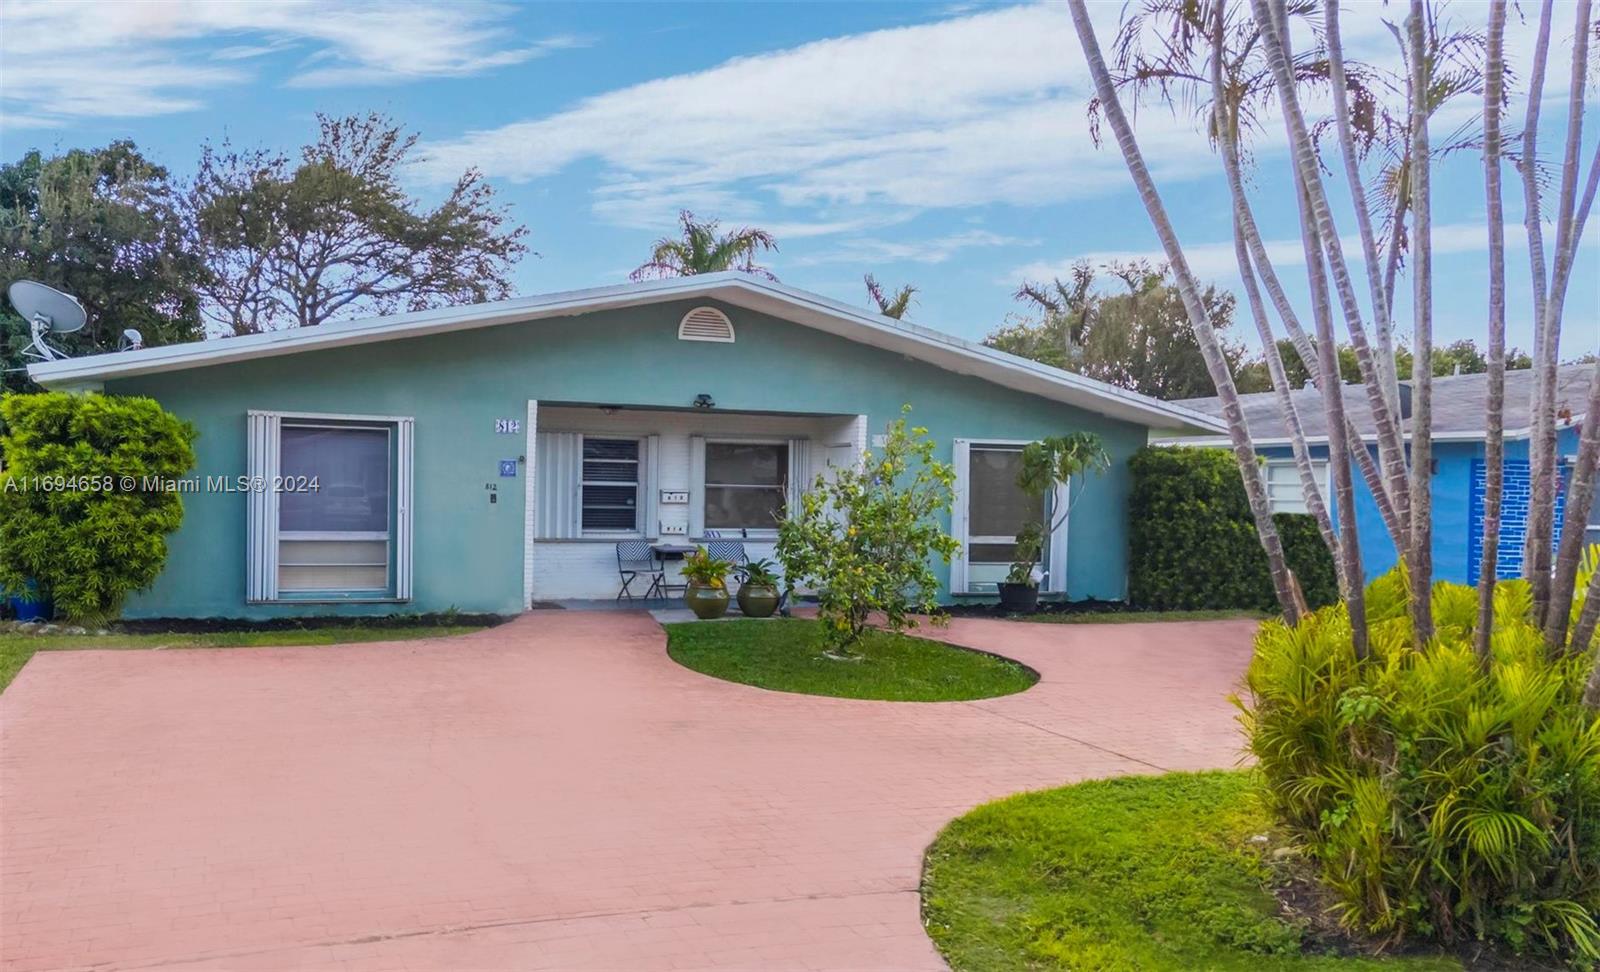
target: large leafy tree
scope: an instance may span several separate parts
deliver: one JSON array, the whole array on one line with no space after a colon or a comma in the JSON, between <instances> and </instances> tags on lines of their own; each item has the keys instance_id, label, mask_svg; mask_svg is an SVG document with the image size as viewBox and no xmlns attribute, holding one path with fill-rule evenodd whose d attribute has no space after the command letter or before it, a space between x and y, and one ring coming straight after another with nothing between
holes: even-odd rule
<instances>
[{"instance_id":1,"label":"large leafy tree","mask_svg":"<svg viewBox=\"0 0 1600 972\"><path fill-rule=\"evenodd\" d=\"M88 311L89 321L83 331L56 339L55 344L75 355L114 348L123 328L138 328L149 345L191 340L201 333L196 286L203 270L185 246L174 186L166 169L147 160L131 141L118 141L97 149L75 149L51 158L32 150L16 162L0 165L0 286L21 278L35 279L75 295ZM0 310L0 367L5 368L4 388L17 391L27 387L22 351L30 339L28 325L6 302Z\"/></svg>"},{"instance_id":2,"label":"large leafy tree","mask_svg":"<svg viewBox=\"0 0 1600 972\"><path fill-rule=\"evenodd\" d=\"M679 213L679 236L659 238L652 246L650 259L630 273L630 279L637 280L679 277L733 270L777 280L771 271L755 262L757 255L765 251L777 251L777 243L772 234L760 228L744 227L726 233L720 232L720 220L700 220L690 211L684 210Z\"/></svg>"},{"instance_id":3,"label":"large leafy tree","mask_svg":"<svg viewBox=\"0 0 1600 972\"><path fill-rule=\"evenodd\" d=\"M1158 398L1169 400L1210 395L1214 387L1179 294L1166 267L1136 261L1107 264L1102 270L1120 286L1108 293L1096 288L1097 270L1085 262L1074 267L1069 282L1058 278L1047 284L1024 283L1016 295L1031 308L1032 313L1014 318L984 339L989 346ZM1231 327L1235 304L1233 294L1207 286L1200 297L1213 328L1220 332ZM1243 346L1222 339L1219 348L1230 371L1237 371L1246 356Z\"/></svg>"},{"instance_id":4,"label":"large leafy tree","mask_svg":"<svg viewBox=\"0 0 1600 972\"><path fill-rule=\"evenodd\" d=\"M226 333L238 334L318 325L341 316L407 311L505 298L513 292L509 272L526 250L526 228L513 224L478 170L464 172L439 204L428 208L403 190L400 177L418 139L381 114L344 117L318 116L318 137L294 158L270 151L206 145L185 204L194 229L194 244L211 271L204 286L204 309L211 322Z\"/></svg>"}]
</instances>

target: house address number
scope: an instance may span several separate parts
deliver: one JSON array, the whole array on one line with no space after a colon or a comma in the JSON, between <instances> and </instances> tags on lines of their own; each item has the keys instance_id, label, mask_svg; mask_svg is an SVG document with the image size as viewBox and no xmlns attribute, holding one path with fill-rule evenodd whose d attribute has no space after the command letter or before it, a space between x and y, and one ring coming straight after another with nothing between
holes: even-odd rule
<instances>
[{"instance_id":1,"label":"house address number","mask_svg":"<svg viewBox=\"0 0 1600 972\"><path fill-rule=\"evenodd\" d=\"M512 418L497 418L495 421L495 432L498 434L516 434L520 433L520 420Z\"/></svg>"},{"instance_id":2,"label":"house address number","mask_svg":"<svg viewBox=\"0 0 1600 972\"><path fill-rule=\"evenodd\" d=\"M689 500L689 495L688 491L675 490L662 490L660 493L660 503L666 505L688 504Z\"/></svg>"}]
</instances>

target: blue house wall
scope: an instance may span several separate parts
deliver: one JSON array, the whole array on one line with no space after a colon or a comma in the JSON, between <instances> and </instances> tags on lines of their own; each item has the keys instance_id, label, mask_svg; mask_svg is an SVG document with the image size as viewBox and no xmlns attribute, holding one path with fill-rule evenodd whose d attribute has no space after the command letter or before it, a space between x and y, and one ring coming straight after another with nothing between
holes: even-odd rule
<instances>
[{"instance_id":1,"label":"blue house wall","mask_svg":"<svg viewBox=\"0 0 1600 972\"><path fill-rule=\"evenodd\" d=\"M1433 566L1435 579L1475 585L1482 556L1482 524L1485 493L1484 447L1482 441L1434 442L1433 451L1437 466L1432 482L1433 528ZM1499 553L1497 557L1497 574L1502 577L1519 577L1522 564L1522 540L1529 500L1528 444L1525 439L1506 441ZM1394 567L1399 558L1370 491L1352 463L1357 521L1364 575L1369 581ZM1564 458L1576 454L1578 429L1570 428L1558 432L1558 451ZM1556 537L1564 527L1565 470L1563 465L1563 488L1557 497L1555 515ZM1265 459L1291 459L1293 454L1287 446L1257 450ZM1313 446L1312 453L1316 459L1327 459L1326 446ZM1330 495L1328 504L1337 524L1338 518Z\"/></svg>"}]
</instances>

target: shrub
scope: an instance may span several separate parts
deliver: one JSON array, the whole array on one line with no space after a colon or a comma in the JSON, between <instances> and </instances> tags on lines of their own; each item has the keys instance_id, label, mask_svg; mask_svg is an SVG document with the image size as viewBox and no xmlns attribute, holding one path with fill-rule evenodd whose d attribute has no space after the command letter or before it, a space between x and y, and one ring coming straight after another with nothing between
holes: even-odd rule
<instances>
[{"instance_id":1,"label":"shrub","mask_svg":"<svg viewBox=\"0 0 1600 972\"><path fill-rule=\"evenodd\" d=\"M74 619L99 619L115 615L129 593L148 587L163 568L167 553L165 537L180 525L183 509L178 492L143 488L149 478L168 480L184 476L194 464L194 429L146 398L48 393L0 398L0 415L7 429L0 443L8 467L0 475L0 586L16 591L32 579L54 603L57 612Z\"/></svg>"},{"instance_id":2,"label":"shrub","mask_svg":"<svg viewBox=\"0 0 1600 972\"><path fill-rule=\"evenodd\" d=\"M889 629L897 632L916 626L913 612L936 613L939 583L929 564L935 556L948 563L960 544L941 529L937 516L951 510L955 469L933 459L933 443L924 427L910 428L904 415L891 424L881 455L865 452L859 468L838 468L831 477L820 476L780 527L776 551L790 585L805 584L819 589L819 616L834 654L844 654L865 629L872 612L881 612Z\"/></svg>"},{"instance_id":3,"label":"shrub","mask_svg":"<svg viewBox=\"0 0 1600 972\"><path fill-rule=\"evenodd\" d=\"M1504 582L1496 588L1492 656L1485 665L1474 653L1475 591L1443 582L1432 591L1436 637L1415 646L1405 601L1406 579L1398 570L1376 580L1366 593L1372 654L1358 662L1352 649L1348 617L1342 605L1321 609L1292 629L1278 620L1264 623L1257 638L1243 719L1276 817L1306 849L1348 926L1395 941L1418 935L1452 943L1475 938L1520 951L1548 953L1586 964L1600 962L1600 715L1582 706L1581 693L1593 650L1552 656L1531 618L1531 596L1526 582Z\"/></svg>"},{"instance_id":4,"label":"shrub","mask_svg":"<svg viewBox=\"0 0 1600 972\"><path fill-rule=\"evenodd\" d=\"M1137 607L1160 610L1253 609L1276 612L1278 604L1236 464L1227 450L1178 447L1147 447L1131 457L1129 601ZM1301 514L1276 514L1274 518L1289 562L1310 607L1332 604L1339 596L1333 561L1312 516Z\"/></svg>"}]
</instances>

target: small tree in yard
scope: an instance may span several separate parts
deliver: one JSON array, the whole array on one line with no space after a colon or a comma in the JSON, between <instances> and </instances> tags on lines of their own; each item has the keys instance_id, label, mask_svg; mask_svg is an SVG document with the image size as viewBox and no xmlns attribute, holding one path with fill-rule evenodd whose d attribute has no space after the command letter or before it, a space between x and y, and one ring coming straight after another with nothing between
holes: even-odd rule
<instances>
[{"instance_id":1,"label":"small tree in yard","mask_svg":"<svg viewBox=\"0 0 1600 972\"><path fill-rule=\"evenodd\" d=\"M889 629L898 632L916 626L915 613L936 614L939 583L930 565L935 556L948 563L960 545L940 527L938 516L951 510L955 468L933 459L934 445L925 428L909 426L904 415L891 424L881 454L864 453L860 468L839 469L831 479L821 475L801 499L801 507L780 524L777 553L790 584L802 583L819 589L819 613L833 656L845 658L866 629L872 612L881 612Z\"/></svg>"},{"instance_id":2,"label":"small tree in yard","mask_svg":"<svg viewBox=\"0 0 1600 972\"><path fill-rule=\"evenodd\" d=\"M147 398L55 393L0 398L0 416L5 430L0 443L6 466L0 473L0 587L13 591L26 590L30 582L53 601L58 614L72 619L99 620L116 615L128 594L149 587L161 570L167 556L166 536L180 525L184 508L176 491L149 488L152 479L171 480L184 476L194 465L194 429Z\"/></svg>"}]
</instances>

